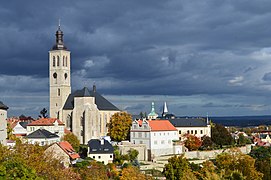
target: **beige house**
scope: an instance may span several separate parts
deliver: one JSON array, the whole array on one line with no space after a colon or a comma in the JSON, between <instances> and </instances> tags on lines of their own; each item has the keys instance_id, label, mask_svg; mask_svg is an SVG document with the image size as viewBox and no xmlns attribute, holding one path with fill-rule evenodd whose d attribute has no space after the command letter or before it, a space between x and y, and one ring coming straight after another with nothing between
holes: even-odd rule
<instances>
[{"instance_id":1,"label":"beige house","mask_svg":"<svg viewBox=\"0 0 271 180\"><path fill-rule=\"evenodd\" d=\"M103 139L91 139L88 143L88 157L89 157L97 161L104 163L105 165L113 162L113 155L114 149L113 147L107 140Z\"/></svg>"},{"instance_id":2,"label":"beige house","mask_svg":"<svg viewBox=\"0 0 271 180\"><path fill-rule=\"evenodd\" d=\"M39 129L44 129L59 136L61 139L64 135L64 130L65 126L63 122L58 119L54 118L42 118L35 121L30 122L32 123L27 124L27 135L28 135Z\"/></svg>"},{"instance_id":3,"label":"beige house","mask_svg":"<svg viewBox=\"0 0 271 180\"><path fill-rule=\"evenodd\" d=\"M48 147L45 151L46 154L56 159L59 159L65 168L69 167L69 165L74 164L75 164L78 158L80 158L79 154L75 152L75 151L69 142L65 141L61 142L59 142L55 143Z\"/></svg>"},{"instance_id":4,"label":"beige house","mask_svg":"<svg viewBox=\"0 0 271 180\"><path fill-rule=\"evenodd\" d=\"M56 33L56 43L49 52L49 68L50 90L50 118L57 118L64 122L67 129L72 131L79 139L81 144L87 144L88 141L93 138L98 138L107 134L107 129L106 125L109 121L112 115L117 112L120 112L118 108L113 105L96 91L96 87L94 84L92 91L85 87L81 90L78 90L72 93L71 92L71 82L70 78L71 74L70 65L70 52L64 44L63 37L63 33L59 27Z\"/></svg>"}]
</instances>

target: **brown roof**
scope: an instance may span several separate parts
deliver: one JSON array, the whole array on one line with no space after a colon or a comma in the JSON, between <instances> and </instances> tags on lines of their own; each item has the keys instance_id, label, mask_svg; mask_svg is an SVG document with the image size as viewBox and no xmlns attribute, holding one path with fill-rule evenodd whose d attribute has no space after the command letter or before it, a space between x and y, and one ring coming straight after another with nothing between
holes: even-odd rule
<instances>
[{"instance_id":1,"label":"brown roof","mask_svg":"<svg viewBox=\"0 0 271 180\"><path fill-rule=\"evenodd\" d=\"M148 120L147 123L148 121L150 128L151 126L151 131L177 131L177 129L169 122L171 121L165 120ZM141 126L142 124L142 120L138 120L138 122Z\"/></svg>"},{"instance_id":2,"label":"brown roof","mask_svg":"<svg viewBox=\"0 0 271 180\"><path fill-rule=\"evenodd\" d=\"M58 145L63 149L65 153L69 155L71 159L73 159L80 158L79 154L75 152L75 151L69 142L65 141L61 141L63 142L58 142Z\"/></svg>"},{"instance_id":3,"label":"brown roof","mask_svg":"<svg viewBox=\"0 0 271 180\"><path fill-rule=\"evenodd\" d=\"M64 123L58 119L56 118L43 118L39 119L28 124L28 126L51 126L55 125L53 124L56 120L58 123L58 125L64 125Z\"/></svg>"}]
</instances>

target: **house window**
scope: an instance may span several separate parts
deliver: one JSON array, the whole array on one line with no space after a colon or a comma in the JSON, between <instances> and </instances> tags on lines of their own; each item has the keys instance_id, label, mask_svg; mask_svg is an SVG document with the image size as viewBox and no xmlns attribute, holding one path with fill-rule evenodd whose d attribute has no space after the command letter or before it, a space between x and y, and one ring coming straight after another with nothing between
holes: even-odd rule
<instances>
[{"instance_id":1,"label":"house window","mask_svg":"<svg viewBox=\"0 0 271 180\"><path fill-rule=\"evenodd\" d=\"M58 96L60 96L60 89L58 89Z\"/></svg>"},{"instance_id":2,"label":"house window","mask_svg":"<svg viewBox=\"0 0 271 180\"><path fill-rule=\"evenodd\" d=\"M93 156L93 159L95 159L95 156Z\"/></svg>"},{"instance_id":3,"label":"house window","mask_svg":"<svg viewBox=\"0 0 271 180\"><path fill-rule=\"evenodd\" d=\"M101 156L98 156L98 159L101 159Z\"/></svg>"},{"instance_id":4,"label":"house window","mask_svg":"<svg viewBox=\"0 0 271 180\"><path fill-rule=\"evenodd\" d=\"M143 141L140 141L140 144L143 144Z\"/></svg>"},{"instance_id":5,"label":"house window","mask_svg":"<svg viewBox=\"0 0 271 180\"><path fill-rule=\"evenodd\" d=\"M161 144L164 144L164 140L163 141L162 139Z\"/></svg>"},{"instance_id":6,"label":"house window","mask_svg":"<svg viewBox=\"0 0 271 180\"><path fill-rule=\"evenodd\" d=\"M61 65L60 64L60 58L61 57L57 56L57 66Z\"/></svg>"},{"instance_id":7,"label":"house window","mask_svg":"<svg viewBox=\"0 0 271 180\"><path fill-rule=\"evenodd\" d=\"M192 135L194 133L192 129L191 132Z\"/></svg>"},{"instance_id":8,"label":"house window","mask_svg":"<svg viewBox=\"0 0 271 180\"><path fill-rule=\"evenodd\" d=\"M190 131L188 129L187 134L190 134Z\"/></svg>"},{"instance_id":9,"label":"house window","mask_svg":"<svg viewBox=\"0 0 271 180\"><path fill-rule=\"evenodd\" d=\"M154 137L156 134L157 133L154 133Z\"/></svg>"},{"instance_id":10,"label":"house window","mask_svg":"<svg viewBox=\"0 0 271 180\"><path fill-rule=\"evenodd\" d=\"M114 156L110 155L110 159L111 158Z\"/></svg>"},{"instance_id":11,"label":"house window","mask_svg":"<svg viewBox=\"0 0 271 180\"><path fill-rule=\"evenodd\" d=\"M203 134L203 130L199 131L202 133L200 134Z\"/></svg>"},{"instance_id":12,"label":"house window","mask_svg":"<svg viewBox=\"0 0 271 180\"><path fill-rule=\"evenodd\" d=\"M145 138L147 138L147 132L145 132Z\"/></svg>"},{"instance_id":13,"label":"house window","mask_svg":"<svg viewBox=\"0 0 271 180\"><path fill-rule=\"evenodd\" d=\"M139 138L143 137L142 136L142 132L139 132L138 135Z\"/></svg>"},{"instance_id":14,"label":"house window","mask_svg":"<svg viewBox=\"0 0 271 180\"><path fill-rule=\"evenodd\" d=\"M179 134L181 134L181 130L179 130Z\"/></svg>"},{"instance_id":15,"label":"house window","mask_svg":"<svg viewBox=\"0 0 271 180\"><path fill-rule=\"evenodd\" d=\"M63 68L65 65L65 57L63 55Z\"/></svg>"},{"instance_id":16,"label":"house window","mask_svg":"<svg viewBox=\"0 0 271 180\"><path fill-rule=\"evenodd\" d=\"M168 144L171 144L171 140L168 140Z\"/></svg>"},{"instance_id":17,"label":"house window","mask_svg":"<svg viewBox=\"0 0 271 180\"><path fill-rule=\"evenodd\" d=\"M55 56L53 56L53 67L55 67Z\"/></svg>"},{"instance_id":18,"label":"house window","mask_svg":"<svg viewBox=\"0 0 271 180\"><path fill-rule=\"evenodd\" d=\"M195 134L197 134L197 130L195 130Z\"/></svg>"},{"instance_id":19,"label":"house window","mask_svg":"<svg viewBox=\"0 0 271 180\"><path fill-rule=\"evenodd\" d=\"M67 63L67 55L65 60L66 62L66 68L68 66Z\"/></svg>"}]
</instances>

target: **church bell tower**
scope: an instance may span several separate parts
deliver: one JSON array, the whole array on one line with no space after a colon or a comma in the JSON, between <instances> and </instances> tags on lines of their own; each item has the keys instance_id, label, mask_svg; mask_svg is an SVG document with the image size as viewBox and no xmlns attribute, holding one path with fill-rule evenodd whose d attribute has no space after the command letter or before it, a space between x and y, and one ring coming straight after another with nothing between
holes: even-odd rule
<instances>
[{"instance_id":1,"label":"church bell tower","mask_svg":"<svg viewBox=\"0 0 271 180\"><path fill-rule=\"evenodd\" d=\"M63 39L63 33L60 28L60 23L58 29L56 32L56 43L51 49L49 52L49 66L50 100L50 117L53 118L60 118L61 120L62 113L62 109L67 99L67 98L71 92L70 71L70 52L64 44Z\"/></svg>"}]
</instances>

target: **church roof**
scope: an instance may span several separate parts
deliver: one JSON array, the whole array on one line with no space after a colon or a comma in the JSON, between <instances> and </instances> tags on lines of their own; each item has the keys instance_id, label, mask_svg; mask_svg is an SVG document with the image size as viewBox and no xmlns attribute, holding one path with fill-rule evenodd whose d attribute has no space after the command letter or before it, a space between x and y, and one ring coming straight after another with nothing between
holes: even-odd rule
<instances>
[{"instance_id":1,"label":"church roof","mask_svg":"<svg viewBox=\"0 0 271 180\"><path fill-rule=\"evenodd\" d=\"M191 117L185 118L186 117L182 118L178 118L172 119L167 119L176 127L207 127L207 121L205 119L201 118L189 118Z\"/></svg>"},{"instance_id":2,"label":"church roof","mask_svg":"<svg viewBox=\"0 0 271 180\"><path fill-rule=\"evenodd\" d=\"M2 101L0 101L0 109L2 109L7 110L8 108L5 104L4 105Z\"/></svg>"},{"instance_id":3,"label":"church roof","mask_svg":"<svg viewBox=\"0 0 271 180\"><path fill-rule=\"evenodd\" d=\"M55 134L51 133L51 132L44 129L39 129L33 132L28 135L27 136L28 140L29 139L33 138L32 139L36 138L38 139L45 138L49 139L47 138L51 139L49 138L58 138L59 136Z\"/></svg>"},{"instance_id":4,"label":"church roof","mask_svg":"<svg viewBox=\"0 0 271 180\"><path fill-rule=\"evenodd\" d=\"M114 110L118 111L119 109L110 102L97 92L96 93L96 88L97 87L93 86L93 90L91 91L86 87L83 88L83 89L75 91L75 92L70 94L67 99L66 103L64 105L63 109L66 110L72 110L74 107L74 97L94 97L95 99L95 103L97 106L99 110Z\"/></svg>"}]
</instances>

